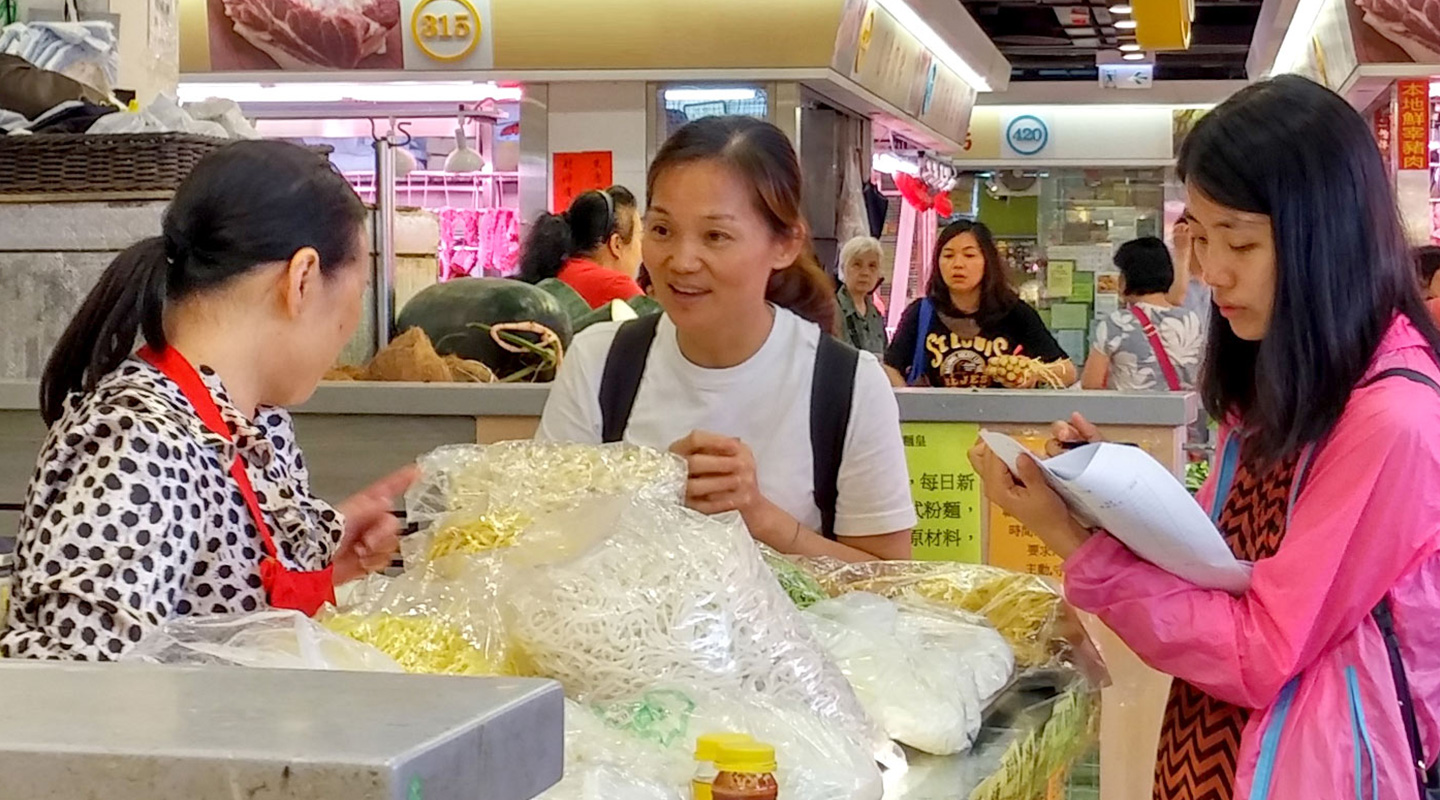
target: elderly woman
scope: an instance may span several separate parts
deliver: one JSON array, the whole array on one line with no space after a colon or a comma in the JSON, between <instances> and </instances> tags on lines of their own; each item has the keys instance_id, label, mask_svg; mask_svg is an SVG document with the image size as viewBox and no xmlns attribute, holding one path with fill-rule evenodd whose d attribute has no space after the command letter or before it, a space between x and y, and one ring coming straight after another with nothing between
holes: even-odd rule
<instances>
[{"instance_id":1,"label":"elderly woman","mask_svg":"<svg viewBox=\"0 0 1440 800\"><path fill-rule=\"evenodd\" d=\"M843 323L841 333L844 340L857 349L883 356L887 343L884 317L871 299L880 283L880 267L883 251L880 241L872 237L854 237L844 245L840 254L840 275L843 282L837 294Z\"/></svg>"}]
</instances>

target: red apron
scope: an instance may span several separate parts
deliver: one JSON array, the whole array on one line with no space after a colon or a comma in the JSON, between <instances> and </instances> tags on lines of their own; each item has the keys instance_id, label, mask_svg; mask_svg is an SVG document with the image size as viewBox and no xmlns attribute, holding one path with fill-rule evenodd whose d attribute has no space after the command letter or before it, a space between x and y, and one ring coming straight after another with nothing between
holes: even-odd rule
<instances>
[{"instance_id":1,"label":"red apron","mask_svg":"<svg viewBox=\"0 0 1440 800\"><path fill-rule=\"evenodd\" d=\"M262 540L264 555L260 565L260 576L270 605L274 608L296 610L311 616L327 603L334 603L333 565L319 571L292 571L280 561L274 541L245 468L243 458L237 453L230 472L248 508L255 526ZM233 443L233 436L209 390L194 367L175 348L167 347L159 352L147 346L141 349L138 355L160 371L176 384L193 407L202 423L214 433Z\"/></svg>"}]
</instances>

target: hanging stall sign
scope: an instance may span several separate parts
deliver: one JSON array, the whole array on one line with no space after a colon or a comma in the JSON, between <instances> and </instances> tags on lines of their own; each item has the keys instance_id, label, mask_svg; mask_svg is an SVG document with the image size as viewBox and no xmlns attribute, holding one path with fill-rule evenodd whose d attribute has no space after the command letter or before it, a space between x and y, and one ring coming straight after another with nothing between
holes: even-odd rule
<instances>
[{"instance_id":1,"label":"hanging stall sign","mask_svg":"<svg viewBox=\"0 0 1440 800\"><path fill-rule=\"evenodd\" d=\"M1430 163L1429 149L1430 139L1430 101L1429 82L1422 80L1405 80L1397 82L1398 110L1398 153L1400 170L1428 170Z\"/></svg>"},{"instance_id":2,"label":"hanging stall sign","mask_svg":"<svg viewBox=\"0 0 1440 800\"><path fill-rule=\"evenodd\" d=\"M345 4L322 3L315 0L180 0L181 40L180 66L182 72L322 71L343 70L480 70L493 68L493 35L490 0L369 0Z\"/></svg>"},{"instance_id":3,"label":"hanging stall sign","mask_svg":"<svg viewBox=\"0 0 1440 800\"><path fill-rule=\"evenodd\" d=\"M565 212L576 197L588 191L605 189L613 184L613 153L609 151L587 152L558 152L553 155L552 173L553 177L553 188L552 213Z\"/></svg>"},{"instance_id":4,"label":"hanging stall sign","mask_svg":"<svg viewBox=\"0 0 1440 800\"><path fill-rule=\"evenodd\" d=\"M979 479L965 454L979 436L979 426L971 423L929 422L909 422L901 424L913 498L918 522L912 533L913 559L920 560L980 563L982 555L981 498Z\"/></svg>"}]
</instances>

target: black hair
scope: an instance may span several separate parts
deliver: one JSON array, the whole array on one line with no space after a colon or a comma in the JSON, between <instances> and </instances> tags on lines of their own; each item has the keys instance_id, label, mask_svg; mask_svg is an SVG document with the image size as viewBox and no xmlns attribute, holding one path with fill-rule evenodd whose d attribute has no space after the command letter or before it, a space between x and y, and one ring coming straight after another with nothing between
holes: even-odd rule
<instances>
[{"instance_id":1,"label":"black hair","mask_svg":"<svg viewBox=\"0 0 1440 800\"><path fill-rule=\"evenodd\" d=\"M1155 237L1143 237L1124 243L1114 254L1114 263L1124 277L1126 295L1138 296L1168 292L1173 285L1175 274L1175 267L1170 253L1163 241Z\"/></svg>"},{"instance_id":2,"label":"black hair","mask_svg":"<svg viewBox=\"0 0 1440 800\"><path fill-rule=\"evenodd\" d=\"M542 213L534 222L524 243L517 278L530 283L556 277L567 260L580 256L591 256L618 234L622 242L629 244L637 233L638 202L632 192L623 186L615 185L603 190L590 190L576 197L563 214ZM633 213L620 213L620 209L628 209Z\"/></svg>"},{"instance_id":3,"label":"black hair","mask_svg":"<svg viewBox=\"0 0 1440 800\"><path fill-rule=\"evenodd\" d=\"M164 216L161 235L142 240L123 251L110 263L67 327L50 356L40 383L41 413L48 425L62 416L66 399L73 391L92 391L99 379L119 366L132 352L140 335L154 349L166 346L163 318L165 304L216 288L262 264L287 261L301 249L312 246L318 253L322 271L329 274L355 259L366 210L349 184L322 155L293 144L262 140L231 143L202 158L178 188Z\"/></svg>"},{"instance_id":4,"label":"black hair","mask_svg":"<svg viewBox=\"0 0 1440 800\"><path fill-rule=\"evenodd\" d=\"M991 230L983 223L966 219L960 219L949 224L939 233L932 256L931 273L927 294L932 303L948 314L957 315L962 314L954 305L940 266L940 256L947 243L968 232L975 237L984 258L985 265L980 287L980 306L974 318L982 325L990 324L1002 317L1020 300L1008 281Z\"/></svg>"},{"instance_id":5,"label":"black hair","mask_svg":"<svg viewBox=\"0 0 1440 800\"><path fill-rule=\"evenodd\" d=\"M1417 271L1423 287L1427 290L1436 273L1440 271L1440 246L1427 245L1415 248L1415 259Z\"/></svg>"},{"instance_id":6,"label":"black hair","mask_svg":"<svg viewBox=\"0 0 1440 800\"><path fill-rule=\"evenodd\" d=\"M1345 100L1326 88L1299 76L1283 76L1245 88L1202 119L1184 142L1178 159L1179 174L1191 188L1224 207L1269 216L1275 244L1276 288L1269 328L1260 342L1244 341L1221 316L1213 321L1200 383L1208 412L1217 419L1235 418L1246 435L1246 458L1273 464L1322 439L1332 430L1397 314L1407 316L1434 349L1440 348L1440 335L1421 300L1389 177L1368 125Z\"/></svg>"}]
</instances>

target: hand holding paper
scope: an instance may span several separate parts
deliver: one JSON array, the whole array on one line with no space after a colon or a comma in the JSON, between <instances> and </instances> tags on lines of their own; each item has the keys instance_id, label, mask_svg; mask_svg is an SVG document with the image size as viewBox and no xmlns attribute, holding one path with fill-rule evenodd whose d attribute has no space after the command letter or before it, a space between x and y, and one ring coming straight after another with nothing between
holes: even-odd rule
<instances>
[{"instance_id":1,"label":"hand holding paper","mask_svg":"<svg viewBox=\"0 0 1440 800\"><path fill-rule=\"evenodd\" d=\"M1249 586L1250 568L1235 559L1218 530L1180 482L1161 465L1137 447L1102 443L1091 444L1038 463L1045 482L1059 495L1075 518L1088 527L1104 528L1144 560L1203 587L1243 593ZM1020 458L1028 451L1010 436L982 430L981 439L1008 466L1013 475L1020 476Z\"/></svg>"}]
</instances>

